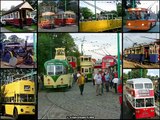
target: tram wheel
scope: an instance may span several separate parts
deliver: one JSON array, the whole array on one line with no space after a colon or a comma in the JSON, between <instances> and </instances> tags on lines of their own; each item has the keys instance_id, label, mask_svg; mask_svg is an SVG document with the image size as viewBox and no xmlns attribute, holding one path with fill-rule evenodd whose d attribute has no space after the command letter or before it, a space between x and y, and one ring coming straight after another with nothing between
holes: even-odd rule
<instances>
[{"instance_id":1,"label":"tram wheel","mask_svg":"<svg viewBox=\"0 0 160 120\"><path fill-rule=\"evenodd\" d=\"M14 120L18 120L18 113L16 108L15 107L13 115L14 119Z\"/></svg>"}]
</instances>

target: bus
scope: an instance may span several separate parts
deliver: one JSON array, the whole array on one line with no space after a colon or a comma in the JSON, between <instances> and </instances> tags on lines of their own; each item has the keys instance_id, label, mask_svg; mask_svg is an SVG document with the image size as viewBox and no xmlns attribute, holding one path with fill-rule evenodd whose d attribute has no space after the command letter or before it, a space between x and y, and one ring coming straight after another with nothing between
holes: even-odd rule
<instances>
[{"instance_id":1,"label":"bus","mask_svg":"<svg viewBox=\"0 0 160 120\"><path fill-rule=\"evenodd\" d=\"M126 27L131 30L148 30L155 26L156 24L156 19L153 19L150 17L149 10L145 8L130 8L128 9L127 10L127 14Z\"/></svg>"},{"instance_id":2,"label":"bus","mask_svg":"<svg viewBox=\"0 0 160 120\"><path fill-rule=\"evenodd\" d=\"M35 116L35 85L34 81L31 80L26 77L15 78L12 82L7 83L3 85L2 85L1 89L3 92L2 99L3 97L2 110L2 115L6 115L13 116L15 120L16 120L21 116L27 116L34 118Z\"/></svg>"},{"instance_id":3,"label":"bus","mask_svg":"<svg viewBox=\"0 0 160 120\"><path fill-rule=\"evenodd\" d=\"M126 88L125 86L126 92L125 97L129 107L132 111L134 116L136 119L147 118L153 118L155 115L155 102L154 93L153 84L151 80L147 78L134 78L136 79L131 79L126 81Z\"/></svg>"}]
</instances>

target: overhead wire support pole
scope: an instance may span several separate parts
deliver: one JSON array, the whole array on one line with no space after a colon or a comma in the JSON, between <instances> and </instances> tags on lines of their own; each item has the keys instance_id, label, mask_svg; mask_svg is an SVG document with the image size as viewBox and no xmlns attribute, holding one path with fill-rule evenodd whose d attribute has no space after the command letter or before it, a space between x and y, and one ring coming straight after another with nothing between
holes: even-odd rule
<instances>
[{"instance_id":1,"label":"overhead wire support pole","mask_svg":"<svg viewBox=\"0 0 160 120\"><path fill-rule=\"evenodd\" d=\"M117 33L117 44L118 52L117 50L118 58L118 79L120 79L120 40L119 33Z\"/></svg>"},{"instance_id":2,"label":"overhead wire support pole","mask_svg":"<svg viewBox=\"0 0 160 120\"><path fill-rule=\"evenodd\" d=\"M95 8L95 18L97 21L96 9L96 0L94 0Z\"/></svg>"}]
</instances>

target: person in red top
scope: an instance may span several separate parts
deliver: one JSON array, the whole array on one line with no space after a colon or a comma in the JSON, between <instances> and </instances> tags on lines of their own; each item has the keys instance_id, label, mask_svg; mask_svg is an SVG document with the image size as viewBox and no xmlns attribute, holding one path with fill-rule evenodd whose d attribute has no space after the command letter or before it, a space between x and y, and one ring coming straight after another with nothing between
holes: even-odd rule
<instances>
[{"instance_id":1,"label":"person in red top","mask_svg":"<svg viewBox=\"0 0 160 120\"><path fill-rule=\"evenodd\" d=\"M122 107L123 99L122 95L123 91L123 87L122 82L122 76L118 81L118 88L119 100L121 112L120 115L120 119L122 119L122 109L123 105Z\"/></svg>"},{"instance_id":2,"label":"person in red top","mask_svg":"<svg viewBox=\"0 0 160 120\"><path fill-rule=\"evenodd\" d=\"M103 71L101 75L102 75L102 88L101 86L102 93L103 95L103 91L105 84L106 80L105 82L105 73Z\"/></svg>"}]
</instances>

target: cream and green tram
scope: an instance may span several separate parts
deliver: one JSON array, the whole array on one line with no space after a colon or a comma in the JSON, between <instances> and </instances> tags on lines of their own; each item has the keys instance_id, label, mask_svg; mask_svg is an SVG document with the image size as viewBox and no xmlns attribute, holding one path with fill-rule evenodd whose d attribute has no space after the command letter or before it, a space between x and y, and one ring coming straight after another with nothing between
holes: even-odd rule
<instances>
[{"instance_id":1,"label":"cream and green tram","mask_svg":"<svg viewBox=\"0 0 160 120\"><path fill-rule=\"evenodd\" d=\"M73 70L69 63L65 60L53 59L50 60L45 62L44 65L46 73L45 72L44 79L44 87L47 88L68 88L72 87L73 79L72 74L73 76Z\"/></svg>"}]
</instances>

